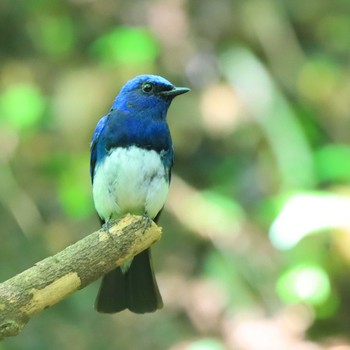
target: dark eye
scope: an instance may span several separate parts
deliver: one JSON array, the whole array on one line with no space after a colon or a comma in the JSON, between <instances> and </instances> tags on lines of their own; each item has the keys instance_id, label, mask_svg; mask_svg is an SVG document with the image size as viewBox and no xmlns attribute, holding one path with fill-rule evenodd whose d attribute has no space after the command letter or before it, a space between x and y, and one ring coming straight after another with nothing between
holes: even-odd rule
<instances>
[{"instance_id":1,"label":"dark eye","mask_svg":"<svg viewBox=\"0 0 350 350\"><path fill-rule=\"evenodd\" d=\"M142 90L147 93L151 92L153 88L153 85L150 83L146 83L142 86Z\"/></svg>"}]
</instances>

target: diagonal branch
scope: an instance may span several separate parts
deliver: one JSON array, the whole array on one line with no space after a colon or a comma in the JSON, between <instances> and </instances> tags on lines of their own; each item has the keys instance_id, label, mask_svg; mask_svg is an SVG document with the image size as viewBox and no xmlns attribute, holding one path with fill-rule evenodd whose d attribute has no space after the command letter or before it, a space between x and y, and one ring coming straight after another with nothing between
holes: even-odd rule
<instances>
[{"instance_id":1,"label":"diagonal branch","mask_svg":"<svg viewBox=\"0 0 350 350\"><path fill-rule=\"evenodd\" d=\"M128 215L110 228L109 233L102 229L93 233L62 251L37 263L32 267L0 284L0 340L6 337L18 335L32 316L57 303L72 293L83 288L100 277L147 248L161 238L161 229L153 222L147 226L147 218L136 216Z\"/></svg>"}]
</instances>

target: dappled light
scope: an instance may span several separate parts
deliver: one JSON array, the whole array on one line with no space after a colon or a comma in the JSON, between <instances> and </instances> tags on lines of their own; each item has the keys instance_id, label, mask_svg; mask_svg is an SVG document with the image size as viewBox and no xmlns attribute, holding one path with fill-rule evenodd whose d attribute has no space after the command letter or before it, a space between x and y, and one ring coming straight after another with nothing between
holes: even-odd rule
<instances>
[{"instance_id":1,"label":"dappled light","mask_svg":"<svg viewBox=\"0 0 350 350\"><path fill-rule=\"evenodd\" d=\"M98 284L89 286L36 316L19 335L0 344L0 350L84 349L205 350L350 350L350 68L350 1L263 0L259 1L205 0L96 1L92 0L30 0L19 2L4 0L0 5L0 219L0 281L4 281L98 229L100 224L94 207L89 172L89 145L97 121L108 112L115 97L126 81L141 73L162 75L178 86L188 86L192 90L172 104L167 115L173 140L175 156L169 195L159 222L163 230L162 239L152 247L152 256L165 308L152 314L138 315L125 311L111 316L99 314L92 308Z\"/></svg>"}]
</instances>

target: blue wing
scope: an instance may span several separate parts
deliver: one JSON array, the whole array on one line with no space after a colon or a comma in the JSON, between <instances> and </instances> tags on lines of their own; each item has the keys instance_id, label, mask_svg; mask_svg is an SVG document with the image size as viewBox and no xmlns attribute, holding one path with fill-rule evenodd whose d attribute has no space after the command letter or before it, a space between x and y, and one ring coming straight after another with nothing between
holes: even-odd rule
<instances>
[{"instance_id":1,"label":"blue wing","mask_svg":"<svg viewBox=\"0 0 350 350\"><path fill-rule=\"evenodd\" d=\"M91 151L90 158L90 173L92 182L93 182L94 176L94 172L97 159L97 146L99 139L100 136L106 124L108 115L106 115L100 119L96 126L90 146L90 153Z\"/></svg>"}]
</instances>

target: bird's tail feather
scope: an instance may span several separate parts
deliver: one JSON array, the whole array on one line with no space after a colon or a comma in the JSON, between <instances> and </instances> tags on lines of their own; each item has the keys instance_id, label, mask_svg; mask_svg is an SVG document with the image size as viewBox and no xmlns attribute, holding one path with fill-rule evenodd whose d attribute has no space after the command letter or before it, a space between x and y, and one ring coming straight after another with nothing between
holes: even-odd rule
<instances>
[{"instance_id":1,"label":"bird's tail feather","mask_svg":"<svg viewBox=\"0 0 350 350\"><path fill-rule=\"evenodd\" d=\"M98 312L105 313L113 313L121 311L127 308L127 298L126 279L120 268L117 268L103 276L99 291L95 303L95 307Z\"/></svg>"},{"instance_id":2,"label":"bird's tail feather","mask_svg":"<svg viewBox=\"0 0 350 350\"><path fill-rule=\"evenodd\" d=\"M154 312L158 309L162 308L163 304L153 271L150 250L149 248L136 256L127 272L125 274L118 268L110 272L103 277L100 289L95 304L97 311L105 313L113 313L128 309L133 312L138 313Z\"/></svg>"},{"instance_id":3,"label":"bird's tail feather","mask_svg":"<svg viewBox=\"0 0 350 350\"><path fill-rule=\"evenodd\" d=\"M163 307L163 303L154 274L153 269L150 249L147 249L135 257L127 273L128 285L128 309L136 313L140 313L153 312Z\"/></svg>"}]
</instances>

